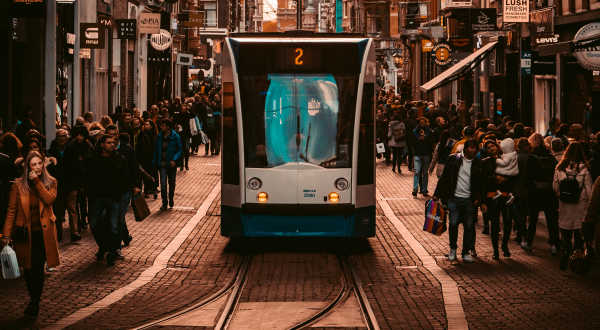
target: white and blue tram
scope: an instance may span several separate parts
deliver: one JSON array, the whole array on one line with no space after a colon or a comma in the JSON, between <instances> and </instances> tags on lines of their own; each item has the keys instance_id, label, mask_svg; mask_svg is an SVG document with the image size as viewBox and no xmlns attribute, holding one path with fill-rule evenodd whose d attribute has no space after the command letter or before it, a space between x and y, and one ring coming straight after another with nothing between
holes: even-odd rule
<instances>
[{"instance_id":1,"label":"white and blue tram","mask_svg":"<svg viewBox=\"0 0 600 330\"><path fill-rule=\"evenodd\" d=\"M367 237L375 236L375 94L376 70L375 53L372 39L339 35L315 36L310 38L292 37L283 34L238 36L225 39L222 51L222 167L221 234L227 237L252 236L258 237L279 236Z\"/></svg>"}]
</instances>

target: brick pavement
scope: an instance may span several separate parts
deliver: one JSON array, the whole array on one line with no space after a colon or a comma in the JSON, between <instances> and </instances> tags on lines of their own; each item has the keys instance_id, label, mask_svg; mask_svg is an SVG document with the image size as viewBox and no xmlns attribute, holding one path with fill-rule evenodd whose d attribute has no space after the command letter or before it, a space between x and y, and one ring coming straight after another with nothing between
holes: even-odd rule
<instances>
[{"instance_id":1,"label":"brick pavement","mask_svg":"<svg viewBox=\"0 0 600 330\"><path fill-rule=\"evenodd\" d=\"M240 253L250 252L254 254L240 302L331 301L340 288L340 273L336 253L351 253L380 327L384 329L416 328L445 329L447 325L441 286L432 274L422 266L421 261L378 206L378 224L376 237L365 240L313 239L289 240L275 239L228 239L220 236L219 219L219 198L168 262L168 268L161 270L154 279L117 302L72 325L69 329L113 329L130 328L179 310L216 292L229 278ZM595 313L599 286L594 280L600 273L597 264L586 278L558 271L559 257L550 257L544 242L547 237L545 225L541 220L533 255L527 255L511 240L512 258L493 261L490 238L481 234L481 221L477 226L478 237L476 245L479 256L475 264L448 263L444 256L448 251L448 234L438 237L422 231L424 197L412 198L412 173L403 168L404 174L392 173L389 167L377 165L378 187L397 216L438 263L457 283L470 328L554 328L585 329L598 327L600 316ZM130 283L152 264L157 256L195 213L183 209L164 212L158 211L160 200L147 199L154 215L143 222L136 223L131 212L126 216L134 239L132 246L124 249L126 259L110 269L93 258L96 248L88 229L80 244L61 243L62 265L47 275L40 317L34 321L25 320L21 314L28 300L23 280L0 280L0 289L3 293L0 303L0 329L41 328L103 298L113 291ZM191 156L191 171L178 173L178 192L175 206L198 208L219 179L219 159L215 157ZM180 329L205 329L201 327L176 327ZM430 192L437 181L432 178ZM157 326L162 330L173 327Z\"/></svg>"},{"instance_id":2,"label":"brick pavement","mask_svg":"<svg viewBox=\"0 0 600 330\"><path fill-rule=\"evenodd\" d=\"M412 198L412 173L403 167L403 174L392 173L389 166L377 165L377 179L378 187L396 214L431 255L435 257L439 266L445 270L459 285L462 303L471 329L520 328L545 328L591 329L600 327L600 316L597 312L597 305L600 301L600 283L596 280L600 275L600 270L596 261L589 276L583 277L572 274L569 270L562 272L557 268L561 256L550 256L546 242L548 238L545 222L540 219L532 256L522 251L513 239L515 234L511 235L509 246L512 258L503 258L499 261L492 260L493 252L490 236L481 234L482 226L481 214L476 226L477 230L476 250L478 254L477 262L473 264L451 263L444 257L449 251L448 233L438 237L422 231L424 216L424 204L427 199L421 195ZM430 177L429 192L434 190L437 179ZM459 232L459 246L462 241L462 228Z\"/></svg>"}]
</instances>

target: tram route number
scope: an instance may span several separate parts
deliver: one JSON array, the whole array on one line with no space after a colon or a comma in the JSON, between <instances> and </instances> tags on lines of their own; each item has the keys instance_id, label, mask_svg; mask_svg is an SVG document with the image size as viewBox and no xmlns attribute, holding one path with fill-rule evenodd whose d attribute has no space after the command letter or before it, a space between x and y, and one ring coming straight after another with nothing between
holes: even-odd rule
<instances>
[{"instance_id":1,"label":"tram route number","mask_svg":"<svg viewBox=\"0 0 600 330\"><path fill-rule=\"evenodd\" d=\"M316 197L316 190L305 190L307 189L303 190L304 195L305 199L307 197Z\"/></svg>"},{"instance_id":2,"label":"tram route number","mask_svg":"<svg viewBox=\"0 0 600 330\"><path fill-rule=\"evenodd\" d=\"M303 52L302 48L298 48L294 51L299 55L295 58L295 65L303 65L303 61L299 59L303 56Z\"/></svg>"}]
</instances>

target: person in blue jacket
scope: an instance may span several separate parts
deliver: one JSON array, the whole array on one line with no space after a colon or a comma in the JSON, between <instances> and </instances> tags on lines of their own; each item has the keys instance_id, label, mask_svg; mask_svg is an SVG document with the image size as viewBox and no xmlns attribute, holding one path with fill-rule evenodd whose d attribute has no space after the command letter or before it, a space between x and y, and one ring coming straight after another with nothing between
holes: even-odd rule
<instances>
[{"instance_id":1,"label":"person in blue jacket","mask_svg":"<svg viewBox=\"0 0 600 330\"><path fill-rule=\"evenodd\" d=\"M411 145L414 149L414 179L412 196L417 196L418 187L419 187L420 176L422 175L421 184L421 189L420 193L428 197L428 169L430 164L433 151L433 146L435 142L435 133L429 128L427 119L423 117L420 117L418 126L413 130L412 134Z\"/></svg>"},{"instance_id":2,"label":"person in blue jacket","mask_svg":"<svg viewBox=\"0 0 600 330\"><path fill-rule=\"evenodd\" d=\"M152 163L154 167L159 169L160 177L162 205L161 210L167 210L167 204L172 208L174 205L174 195L176 183L176 179L177 167L181 165L183 149L180 136L172 129L173 125L172 121L164 118L161 122L161 131L158 135L155 143ZM167 197L167 182L169 187L168 194L168 200Z\"/></svg>"}]
</instances>

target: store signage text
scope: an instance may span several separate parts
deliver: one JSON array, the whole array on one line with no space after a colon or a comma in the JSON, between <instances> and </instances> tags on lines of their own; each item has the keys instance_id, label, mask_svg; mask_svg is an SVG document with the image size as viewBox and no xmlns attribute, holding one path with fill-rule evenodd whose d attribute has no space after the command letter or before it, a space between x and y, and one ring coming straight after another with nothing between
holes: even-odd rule
<instances>
[{"instance_id":1,"label":"store signage text","mask_svg":"<svg viewBox=\"0 0 600 330\"><path fill-rule=\"evenodd\" d=\"M161 13L139 13L139 33L156 34L160 33L161 17Z\"/></svg>"},{"instance_id":2,"label":"store signage text","mask_svg":"<svg viewBox=\"0 0 600 330\"><path fill-rule=\"evenodd\" d=\"M470 21L471 31L495 31L497 28L497 14L495 8L487 8L485 9L471 9L469 17Z\"/></svg>"},{"instance_id":3,"label":"store signage text","mask_svg":"<svg viewBox=\"0 0 600 330\"><path fill-rule=\"evenodd\" d=\"M171 60L171 54L169 53L148 53L148 65L154 66L161 65L166 65L170 64Z\"/></svg>"},{"instance_id":4,"label":"store signage text","mask_svg":"<svg viewBox=\"0 0 600 330\"><path fill-rule=\"evenodd\" d=\"M598 47L587 47L587 49L573 53L580 64L585 68L589 70L600 70L600 50L597 51ZM600 22L595 22L586 25L579 30L575 36L574 41L588 37L600 34Z\"/></svg>"},{"instance_id":5,"label":"store signage text","mask_svg":"<svg viewBox=\"0 0 600 330\"><path fill-rule=\"evenodd\" d=\"M167 30L161 29L159 34L153 34L150 39L150 42L153 48L157 50L165 50L169 48L171 46L172 42L172 36Z\"/></svg>"},{"instance_id":6,"label":"store signage text","mask_svg":"<svg viewBox=\"0 0 600 330\"><path fill-rule=\"evenodd\" d=\"M184 22L183 26L192 27L204 27L204 13L199 13L201 14L189 14L189 20Z\"/></svg>"},{"instance_id":7,"label":"store signage text","mask_svg":"<svg viewBox=\"0 0 600 330\"><path fill-rule=\"evenodd\" d=\"M521 75L530 75L531 73L531 52L521 52Z\"/></svg>"},{"instance_id":8,"label":"store signage text","mask_svg":"<svg viewBox=\"0 0 600 330\"><path fill-rule=\"evenodd\" d=\"M15 18L46 18L46 0L7 0L11 2L10 17ZM2 1L8 1L4 0Z\"/></svg>"},{"instance_id":9,"label":"store signage text","mask_svg":"<svg viewBox=\"0 0 600 330\"><path fill-rule=\"evenodd\" d=\"M442 66L448 65L451 61L451 54L450 56L451 49L449 45L442 43L438 44L437 44L432 48L431 53L431 55L433 60L437 65Z\"/></svg>"},{"instance_id":10,"label":"store signage text","mask_svg":"<svg viewBox=\"0 0 600 330\"><path fill-rule=\"evenodd\" d=\"M80 23L80 29L81 33L80 40L80 48L99 49L105 49L105 26L100 23Z\"/></svg>"},{"instance_id":11,"label":"store signage text","mask_svg":"<svg viewBox=\"0 0 600 330\"><path fill-rule=\"evenodd\" d=\"M134 19L116 19L115 22L117 30L117 39L123 39L136 40L136 25L137 21Z\"/></svg>"},{"instance_id":12,"label":"store signage text","mask_svg":"<svg viewBox=\"0 0 600 330\"><path fill-rule=\"evenodd\" d=\"M558 42L560 35L558 34L553 35L555 36L547 37L538 37L534 38L534 45L542 45L556 43Z\"/></svg>"},{"instance_id":13,"label":"store signage text","mask_svg":"<svg viewBox=\"0 0 600 330\"><path fill-rule=\"evenodd\" d=\"M529 22L529 0L505 0L504 5L504 9L503 18L504 22Z\"/></svg>"}]
</instances>

